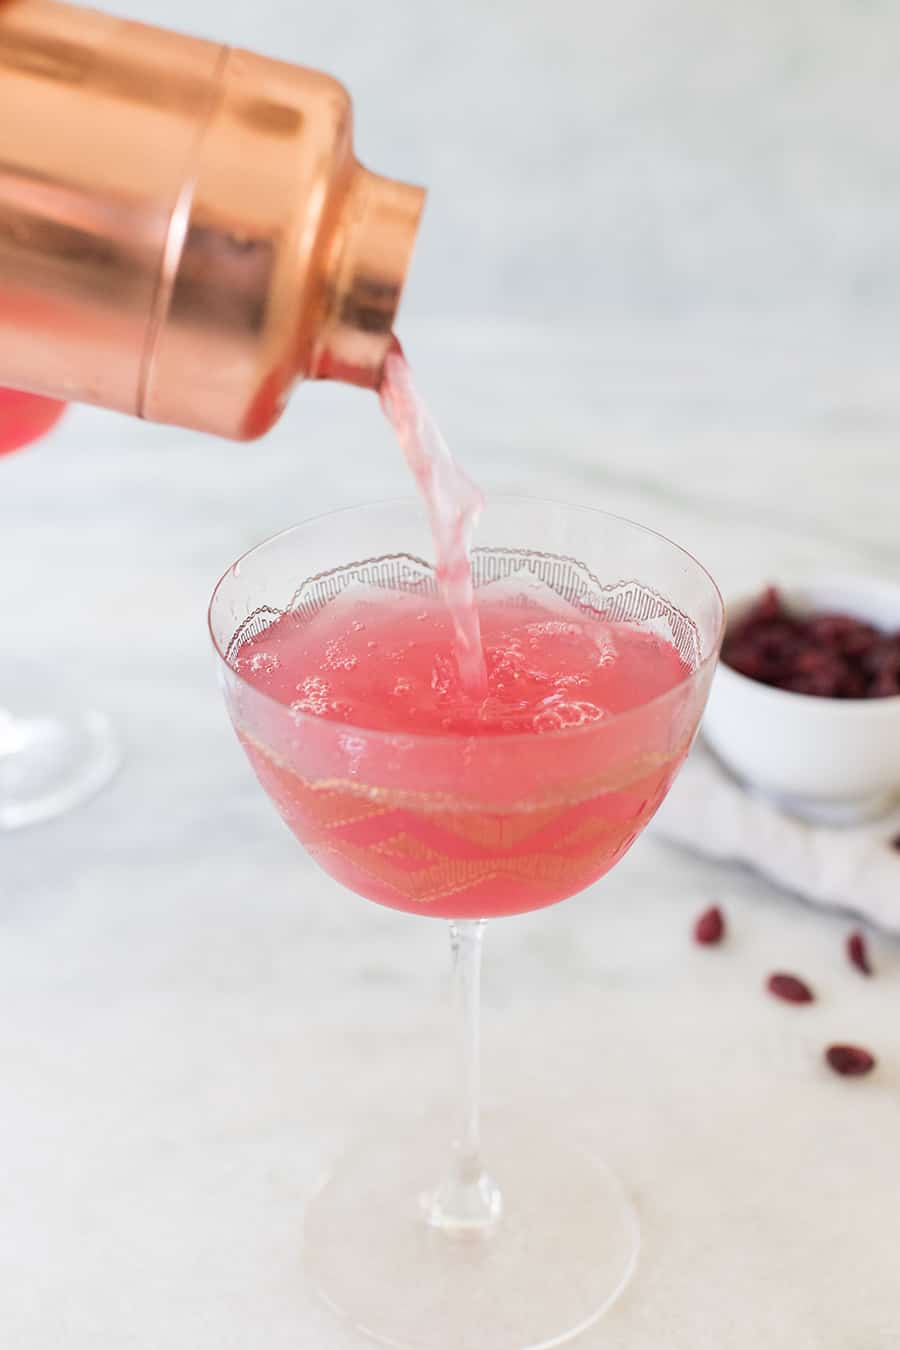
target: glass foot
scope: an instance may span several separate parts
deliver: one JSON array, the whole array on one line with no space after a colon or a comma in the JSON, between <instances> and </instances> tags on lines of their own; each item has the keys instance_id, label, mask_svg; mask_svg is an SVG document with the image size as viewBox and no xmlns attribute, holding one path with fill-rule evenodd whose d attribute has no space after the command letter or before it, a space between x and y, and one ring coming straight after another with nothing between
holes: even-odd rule
<instances>
[{"instance_id":1,"label":"glass foot","mask_svg":"<svg viewBox=\"0 0 900 1350\"><path fill-rule=\"evenodd\" d=\"M13 830L48 820L67 811L93 795L109 781L120 764L120 751L110 724L103 714L92 710L57 714L15 716L0 710L0 831Z\"/></svg>"},{"instance_id":2,"label":"glass foot","mask_svg":"<svg viewBox=\"0 0 900 1350\"><path fill-rule=\"evenodd\" d=\"M397 1350L540 1350L566 1343L602 1316L622 1292L635 1268L639 1247L637 1213L615 1177L587 1151L573 1145L564 1126L541 1128L515 1117L490 1119L485 1124L485 1153L504 1199L502 1217L485 1231L446 1231L430 1226L426 1218L446 1147L446 1132L428 1124L411 1139L401 1135L373 1138L347 1155L310 1202L305 1229L307 1271L317 1293L356 1329Z\"/></svg>"}]
</instances>

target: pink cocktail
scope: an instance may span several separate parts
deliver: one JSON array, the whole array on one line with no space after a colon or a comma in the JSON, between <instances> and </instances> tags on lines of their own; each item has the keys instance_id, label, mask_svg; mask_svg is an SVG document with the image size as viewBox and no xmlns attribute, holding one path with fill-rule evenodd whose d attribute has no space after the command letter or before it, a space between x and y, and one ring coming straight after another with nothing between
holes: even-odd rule
<instances>
[{"instance_id":1,"label":"pink cocktail","mask_svg":"<svg viewBox=\"0 0 900 1350\"><path fill-rule=\"evenodd\" d=\"M0 388L0 455L21 449L44 436L56 425L67 407L64 403L38 395L4 388Z\"/></svg>"},{"instance_id":2,"label":"pink cocktail","mask_svg":"<svg viewBox=\"0 0 900 1350\"><path fill-rule=\"evenodd\" d=\"M573 1145L559 1121L544 1136L522 1110L498 1133L491 1172L482 1163L478 1081L478 977L484 919L550 906L593 884L625 853L660 804L695 735L710 684L723 626L722 600L707 572L677 546L639 526L590 510L515 499L487 503L470 563L485 674L457 662L459 631L445 606L428 527L415 503L393 503L337 513L288 530L245 556L221 579L211 603L210 622L230 717L259 779L287 824L317 863L349 889L388 907L451 920L455 995L459 1013L457 1112L449 1168L436 1186L436 1145L424 1127L409 1135L392 1124L345 1159L306 1209L306 1256L313 1282L332 1307L385 1343L421 1350L522 1350L559 1344L597 1318L623 1289L637 1258L637 1226L633 1208L608 1170Z\"/></svg>"},{"instance_id":3,"label":"pink cocktail","mask_svg":"<svg viewBox=\"0 0 900 1350\"><path fill-rule=\"evenodd\" d=\"M687 728L680 741L645 707L682 684L692 671L670 640L626 623L606 621L593 610L565 604L550 591L540 599L513 588L478 604L487 685L472 696L459 678L449 614L440 602L356 587L354 593L310 617L288 613L240 647L234 664L247 683L303 720L316 717L364 731L416 736L416 788L361 798L355 784L323 790L297 763L238 728L258 778L301 843L341 883L367 898L393 907L443 918L484 918L512 914L552 904L591 884L621 857L657 808L687 749ZM428 779L444 770L446 735L466 737L486 770L476 788L466 782L463 764L450 791L428 791ZM548 783L544 762L553 758L553 781ZM629 723L606 724L629 712Z\"/></svg>"}]
</instances>

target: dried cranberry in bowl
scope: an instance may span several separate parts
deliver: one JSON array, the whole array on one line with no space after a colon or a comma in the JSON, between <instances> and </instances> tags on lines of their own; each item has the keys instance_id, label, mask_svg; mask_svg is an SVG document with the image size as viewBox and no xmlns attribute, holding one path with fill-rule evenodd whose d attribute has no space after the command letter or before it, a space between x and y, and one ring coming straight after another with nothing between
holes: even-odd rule
<instances>
[{"instance_id":1,"label":"dried cranberry in bowl","mask_svg":"<svg viewBox=\"0 0 900 1350\"><path fill-rule=\"evenodd\" d=\"M723 661L731 668L752 679L777 688L814 696L845 699L877 698L900 695L900 632L883 632L870 623L844 612L823 612L800 616L787 609L777 588L769 586L730 629L723 650Z\"/></svg>"}]
</instances>

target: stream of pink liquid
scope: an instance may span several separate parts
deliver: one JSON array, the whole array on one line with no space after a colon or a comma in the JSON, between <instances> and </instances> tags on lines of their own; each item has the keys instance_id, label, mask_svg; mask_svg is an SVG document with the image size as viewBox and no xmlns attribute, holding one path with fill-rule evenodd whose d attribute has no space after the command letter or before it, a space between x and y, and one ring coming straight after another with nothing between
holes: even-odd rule
<instances>
[{"instance_id":1,"label":"stream of pink liquid","mask_svg":"<svg viewBox=\"0 0 900 1350\"><path fill-rule=\"evenodd\" d=\"M474 695L487 693L487 674L472 580L469 551L472 535L483 505L483 496L453 457L439 429L415 387L408 363L396 338L386 360L380 392L381 406L393 429L424 500L435 548L437 581L454 629L454 653L464 689Z\"/></svg>"}]
</instances>

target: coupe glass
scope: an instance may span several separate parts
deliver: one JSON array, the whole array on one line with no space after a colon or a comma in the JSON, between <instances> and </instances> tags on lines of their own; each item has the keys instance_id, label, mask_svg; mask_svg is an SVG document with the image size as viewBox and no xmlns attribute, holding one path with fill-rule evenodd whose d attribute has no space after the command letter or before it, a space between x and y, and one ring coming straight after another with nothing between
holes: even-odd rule
<instances>
[{"instance_id":1,"label":"coupe glass","mask_svg":"<svg viewBox=\"0 0 900 1350\"><path fill-rule=\"evenodd\" d=\"M338 1165L309 1203L305 1227L306 1266L316 1290L356 1328L391 1346L430 1350L524 1350L557 1345L586 1328L614 1302L634 1269L640 1239L636 1214L624 1190L603 1164L576 1146L560 1122L546 1133L520 1113L493 1135L490 1158L483 1155L479 1099L479 972L485 919L551 905L589 886L623 856L662 801L696 734L724 628L722 600L709 574L686 552L648 529L592 510L524 499L496 499L485 507L472 560L475 588L484 594L497 585L656 632L675 645L690 671L672 690L628 711L581 727L534 735L394 734L333 722L290 709L248 683L241 674L241 648L289 611L302 622L356 588L433 595L435 579L424 512L416 502L384 503L319 517L288 530L247 553L220 581L211 601L210 624L230 717L260 781L290 828L321 867L356 893L397 909L450 920L456 1019L455 1122L439 1143L424 1126L367 1139Z\"/></svg>"},{"instance_id":2,"label":"coupe glass","mask_svg":"<svg viewBox=\"0 0 900 1350\"><path fill-rule=\"evenodd\" d=\"M58 672L50 673L5 655L0 660L0 832L42 822L63 813L93 795L112 777L120 762L120 749L109 721L100 711L75 705L60 687ZM46 436L58 423L66 408L63 402L24 392L0 387L0 456L18 450Z\"/></svg>"},{"instance_id":3,"label":"coupe glass","mask_svg":"<svg viewBox=\"0 0 900 1350\"><path fill-rule=\"evenodd\" d=\"M99 710L79 705L60 686L58 676L35 666L4 657L0 663L0 833L43 822L70 810L99 791L112 777L121 763L120 745L107 716Z\"/></svg>"}]
</instances>

